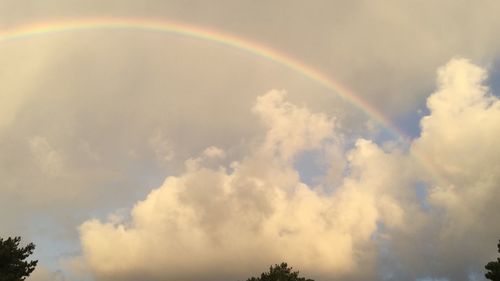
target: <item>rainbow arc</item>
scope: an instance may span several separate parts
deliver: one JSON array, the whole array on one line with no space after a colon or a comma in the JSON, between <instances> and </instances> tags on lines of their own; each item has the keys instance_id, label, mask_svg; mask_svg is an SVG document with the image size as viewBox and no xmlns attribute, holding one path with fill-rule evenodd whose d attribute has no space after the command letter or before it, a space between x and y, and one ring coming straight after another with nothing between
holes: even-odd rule
<instances>
[{"instance_id":1,"label":"rainbow arc","mask_svg":"<svg viewBox=\"0 0 500 281\"><path fill-rule=\"evenodd\" d=\"M84 19L74 19L59 21L48 21L23 25L0 31L0 42L18 40L56 33L90 30L115 30L119 29L128 30L139 30L153 32L164 32L206 40L250 53L254 55L274 62L294 71L299 74L321 85L358 108L394 135L402 140L409 139L387 117L368 102L357 95L345 85L329 77L313 67L285 53L256 42L227 33L185 23L165 20L118 18L88 18ZM440 178L432 171L436 170L430 168L426 157L420 153L413 154L436 179Z\"/></svg>"}]
</instances>

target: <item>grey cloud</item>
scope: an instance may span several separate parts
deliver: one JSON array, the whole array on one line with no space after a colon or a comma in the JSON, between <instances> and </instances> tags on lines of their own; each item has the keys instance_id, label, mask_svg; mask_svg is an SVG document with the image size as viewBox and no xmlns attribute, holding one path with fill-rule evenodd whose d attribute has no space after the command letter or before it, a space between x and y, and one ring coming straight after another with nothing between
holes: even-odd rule
<instances>
[{"instance_id":1,"label":"grey cloud","mask_svg":"<svg viewBox=\"0 0 500 281\"><path fill-rule=\"evenodd\" d=\"M164 18L218 29L260 42L290 54L314 66L353 89L355 93L366 99L391 116L403 115L410 110L416 111L425 101L426 93L432 89L433 70L453 56L465 56L484 63L497 57L499 43L495 32L500 23L495 12L499 4L493 1L483 1L473 4L467 1L414 2L410 1L316 1L304 3L286 1L250 2L218 1L214 2L158 1L53 1L32 1L30 6L23 3L23 7L16 1L3 1L4 18L12 25L22 22L52 18L99 17L127 17Z\"/></svg>"}]
</instances>

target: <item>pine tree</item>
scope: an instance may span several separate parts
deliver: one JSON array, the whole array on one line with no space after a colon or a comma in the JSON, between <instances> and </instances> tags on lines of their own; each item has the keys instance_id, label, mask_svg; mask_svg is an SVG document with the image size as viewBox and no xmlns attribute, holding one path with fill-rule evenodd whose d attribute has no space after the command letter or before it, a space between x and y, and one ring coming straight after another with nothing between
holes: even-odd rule
<instances>
[{"instance_id":1,"label":"pine tree","mask_svg":"<svg viewBox=\"0 0 500 281\"><path fill-rule=\"evenodd\" d=\"M260 277L253 277L246 280L249 281L315 281L311 279L306 279L297 275L299 275L299 271L292 272L292 267L288 267L287 263L281 263L280 265L276 264L273 266L271 266L269 272L262 273Z\"/></svg>"},{"instance_id":2,"label":"pine tree","mask_svg":"<svg viewBox=\"0 0 500 281\"><path fill-rule=\"evenodd\" d=\"M486 278L493 281L500 281L500 257L495 261L489 262L485 267L487 271L487 272L485 275ZM499 240L498 247L498 251L500 254L500 242Z\"/></svg>"},{"instance_id":3,"label":"pine tree","mask_svg":"<svg viewBox=\"0 0 500 281\"><path fill-rule=\"evenodd\" d=\"M38 261L25 261L26 258L32 254L35 248L35 244L31 243L24 247L19 247L21 237L16 237L12 238L10 237L5 240L0 237L0 281L24 281L34 270Z\"/></svg>"}]
</instances>

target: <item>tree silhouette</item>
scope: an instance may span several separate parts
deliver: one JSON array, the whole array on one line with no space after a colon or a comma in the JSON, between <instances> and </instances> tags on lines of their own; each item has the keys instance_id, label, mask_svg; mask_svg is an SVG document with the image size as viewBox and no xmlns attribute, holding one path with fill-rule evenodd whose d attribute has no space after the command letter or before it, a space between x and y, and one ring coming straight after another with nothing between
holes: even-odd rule
<instances>
[{"instance_id":1,"label":"tree silhouette","mask_svg":"<svg viewBox=\"0 0 500 281\"><path fill-rule=\"evenodd\" d=\"M271 266L269 272L262 273L260 277L252 277L246 280L249 281L315 281L311 279L306 279L302 277L298 277L299 271L292 272L292 267L288 268L287 263L281 263L280 265L276 264L273 266Z\"/></svg>"},{"instance_id":2,"label":"tree silhouette","mask_svg":"<svg viewBox=\"0 0 500 281\"><path fill-rule=\"evenodd\" d=\"M500 257L495 261L489 262L485 267L485 268L487 271L487 273L485 275L486 278L493 281L500 281ZM500 240L497 246L498 248L498 250L499 254L500 252Z\"/></svg>"},{"instance_id":3,"label":"tree silhouette","mask_svg":"<svg viewBox=\"0 0 500 281\"><path fill-rule=\"evenodd\" d=\"M0 281L24 281L34 270L38 261L25 261L26 258L32 254L35 247L34 243L30 243L24 247L19 247L21 237L16 237L12 238L10 237L5 240L0 237Z\"/></svg>"},{"instance_id":4,"label":"tree silhouette","mask_svg":"<svg viewBox=\"0 0 500 281\"><path fill-rule=\"evenodd\" d=\"M488 271L484 276L488 279L495 281L500 281L500 256L496 261L492 261L487 264L484 268ZM498 253L500 253L500 241L498 241Z\"/></svg>"}]
</instances>

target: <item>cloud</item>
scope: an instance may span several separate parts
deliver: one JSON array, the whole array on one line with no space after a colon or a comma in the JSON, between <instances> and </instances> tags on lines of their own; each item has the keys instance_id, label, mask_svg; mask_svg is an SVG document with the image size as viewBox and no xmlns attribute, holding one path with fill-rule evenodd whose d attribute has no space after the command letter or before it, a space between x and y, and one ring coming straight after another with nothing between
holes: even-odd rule
<instances>
[{"instance_id":1,"label":"cloud","mask_svg":"<svg viewBox=\"0 0 500 281\"><path fill-rule=\"evenodd\" d=\"M214 146L210 146L203 151L203 156L207 157L208 158L223 158L226 156L224 151L223 150L219 148Z\"/></svg>"},{"instance_id":2,"label":"cloud","mask_svg":"<svg viewBox=\"0 0 500 281\"><path fill-rule=\"evenodd\" d=\"M263 138L257 138L243 158L228 165L206 166L202 160L224 152L220 148L208 148L202 157L188 160L184 171L177 175L167 177L163 184L150 192L144 200L137 202L130 212L130 217L105 221L93 219L81 224L80 231L83 254L81 260L99 280L132 280L139 277L143 280L201 280L242 279L262 271L270 264L286 260L307 275L323 280L355 279L360 280L393 280L436 279L465 280L480 273L482 266L491 256L491 250L500 232L500 224L496 223L498 215L500 149L492 145L499 139L500 103L483 84L487 72L463 59L453 59L438 71L438 88L428 99L430 114L422 119L422 135L413 141L408 151L395 144L383 148L369 140L360 139L342 156L345 167L342 180L326 194L321 186L309 186L301 180L293 163L301 153L340 143L334 140L341 137L335 129L334 119L288 102L284 92L272 91L258 98L253 108L267 130ZM418 185L423 183L426 193L418 195ZM423 163L427 170L420 169Z\"/></svg>"},{"instance_id":3,"label":"cloud","mask_svg":"<svg viewBox=\"0 0 500 281\"><path fill-rule=\"evenodd\" d=\"M56 176L60 175L63 171L64 162L63 161L63 157L60 152L56 151L49 143L46 138L40 136L36 136L29 140L29 146L34 159L40 170L45 174L49 176Z\"/></svg>"},{"instance_id":4,"label":"cloud","mask_svg":"<svg viewBox=\"0 0 500 281\"><path fill-rule=\"evenodd\" d=\"M174 157L174 152L172 146L168 141L167 139L161 131L157 131L155 135L149 139L149 144L151 148L154 152L154 154L158 162L162 163L171 161Z\"/></svg>"},{"instance_id":5,"label":"cloud","mask_svg":"<svg viewBox=\"0 0 500 281\"><path fill-rule=\"evenodd\" d=\"M360 140L349 154L351 174L334 194L328 196L301 181L292 161L299 153L330 144L335 137L334 121L319 113L311 113L306 107L299 107L286 101L284 92L272 91L258 98L253 110L267 127L267 134L241 161L232 163L230 167L207 168L189 161L184 173L166 178L162 186L152 191L145 200L138 202L131 211L131 220L122 222L90 220L84 223L80 229L84 257L98 278L114 280L141 277L150 280L170 279L181 280L219 280L223 278L243 278L258 271L274 262L286 260L300 268L303 272L318 276L362 275L367 273L355 273L362 260L369 259L373 252L370 241L380 219L391 225L398 225L404 222L403 210L389 192L410 179L406 173L399 173L398 180L393 177L405 161L398 155L388 155L370 141ZM370 252L360 257L359 252L363 249Z\"/></svg>"},{"instance_id":6,"label":"cloud","mask_svg":"<svg viewBox=\"0 0 500 281\"><path fill-rule=\"evenodd\" d=\"M334 128L334 124L333 120L329 120L324 114L310 114L306 108L300 108L288 102L284 102L284 92L272 91L267 94L259 97L252 111L258 114L267 128L267 132L264 149L276 151L283 159L289 159L299 151L316 148L321 145L321 141L330 136Z\"/></svg>"},{"instance_id":7,"label":"cloud","mask_svg":"<svg viewBox=\"0 0 500 281\"><path fill-rule=\"evenodd\" d=\"M464 59L454 59L438 70L438 90L427 100L431 113L421 121L422 130L421 137L414 142L411 150L421 155L426 155L424 164L437 176L429 189L428 199L435 212L431 224L437 236L430 243L436 246L436 257L440 257L436 271L446 271L450 280L466 280L465 275L474 268L483 268L491 249L500 234L500 224L496 222L500 212L498 205L500 198L500 148L496 144L500 136L500 100L490 93L484 82L487 77L486 71Z\"/></svg>"},{"instance_id":8,"label":"cloud","mask_svg":"<svg viewBox=\"0 0 500 281\"><path fill-rule=\"evenodd\" d=\"M500 104L497 97L490 94L488 88L482 84L487 77L485 70L473 65L465 59L455 59L439 70L438 81L438 90L428 99L427 104L432 114L423 118L421 122L422 131L421 136L414 144L414 149L426 155L430 165L442 176L453 181L469 179L474 181L489 171L489 164L496 165L495 163L488 163L488 160L493 161L499 153L495 149L495 139L499 137L498 123Z\"/></svg>"}]
</instances>

